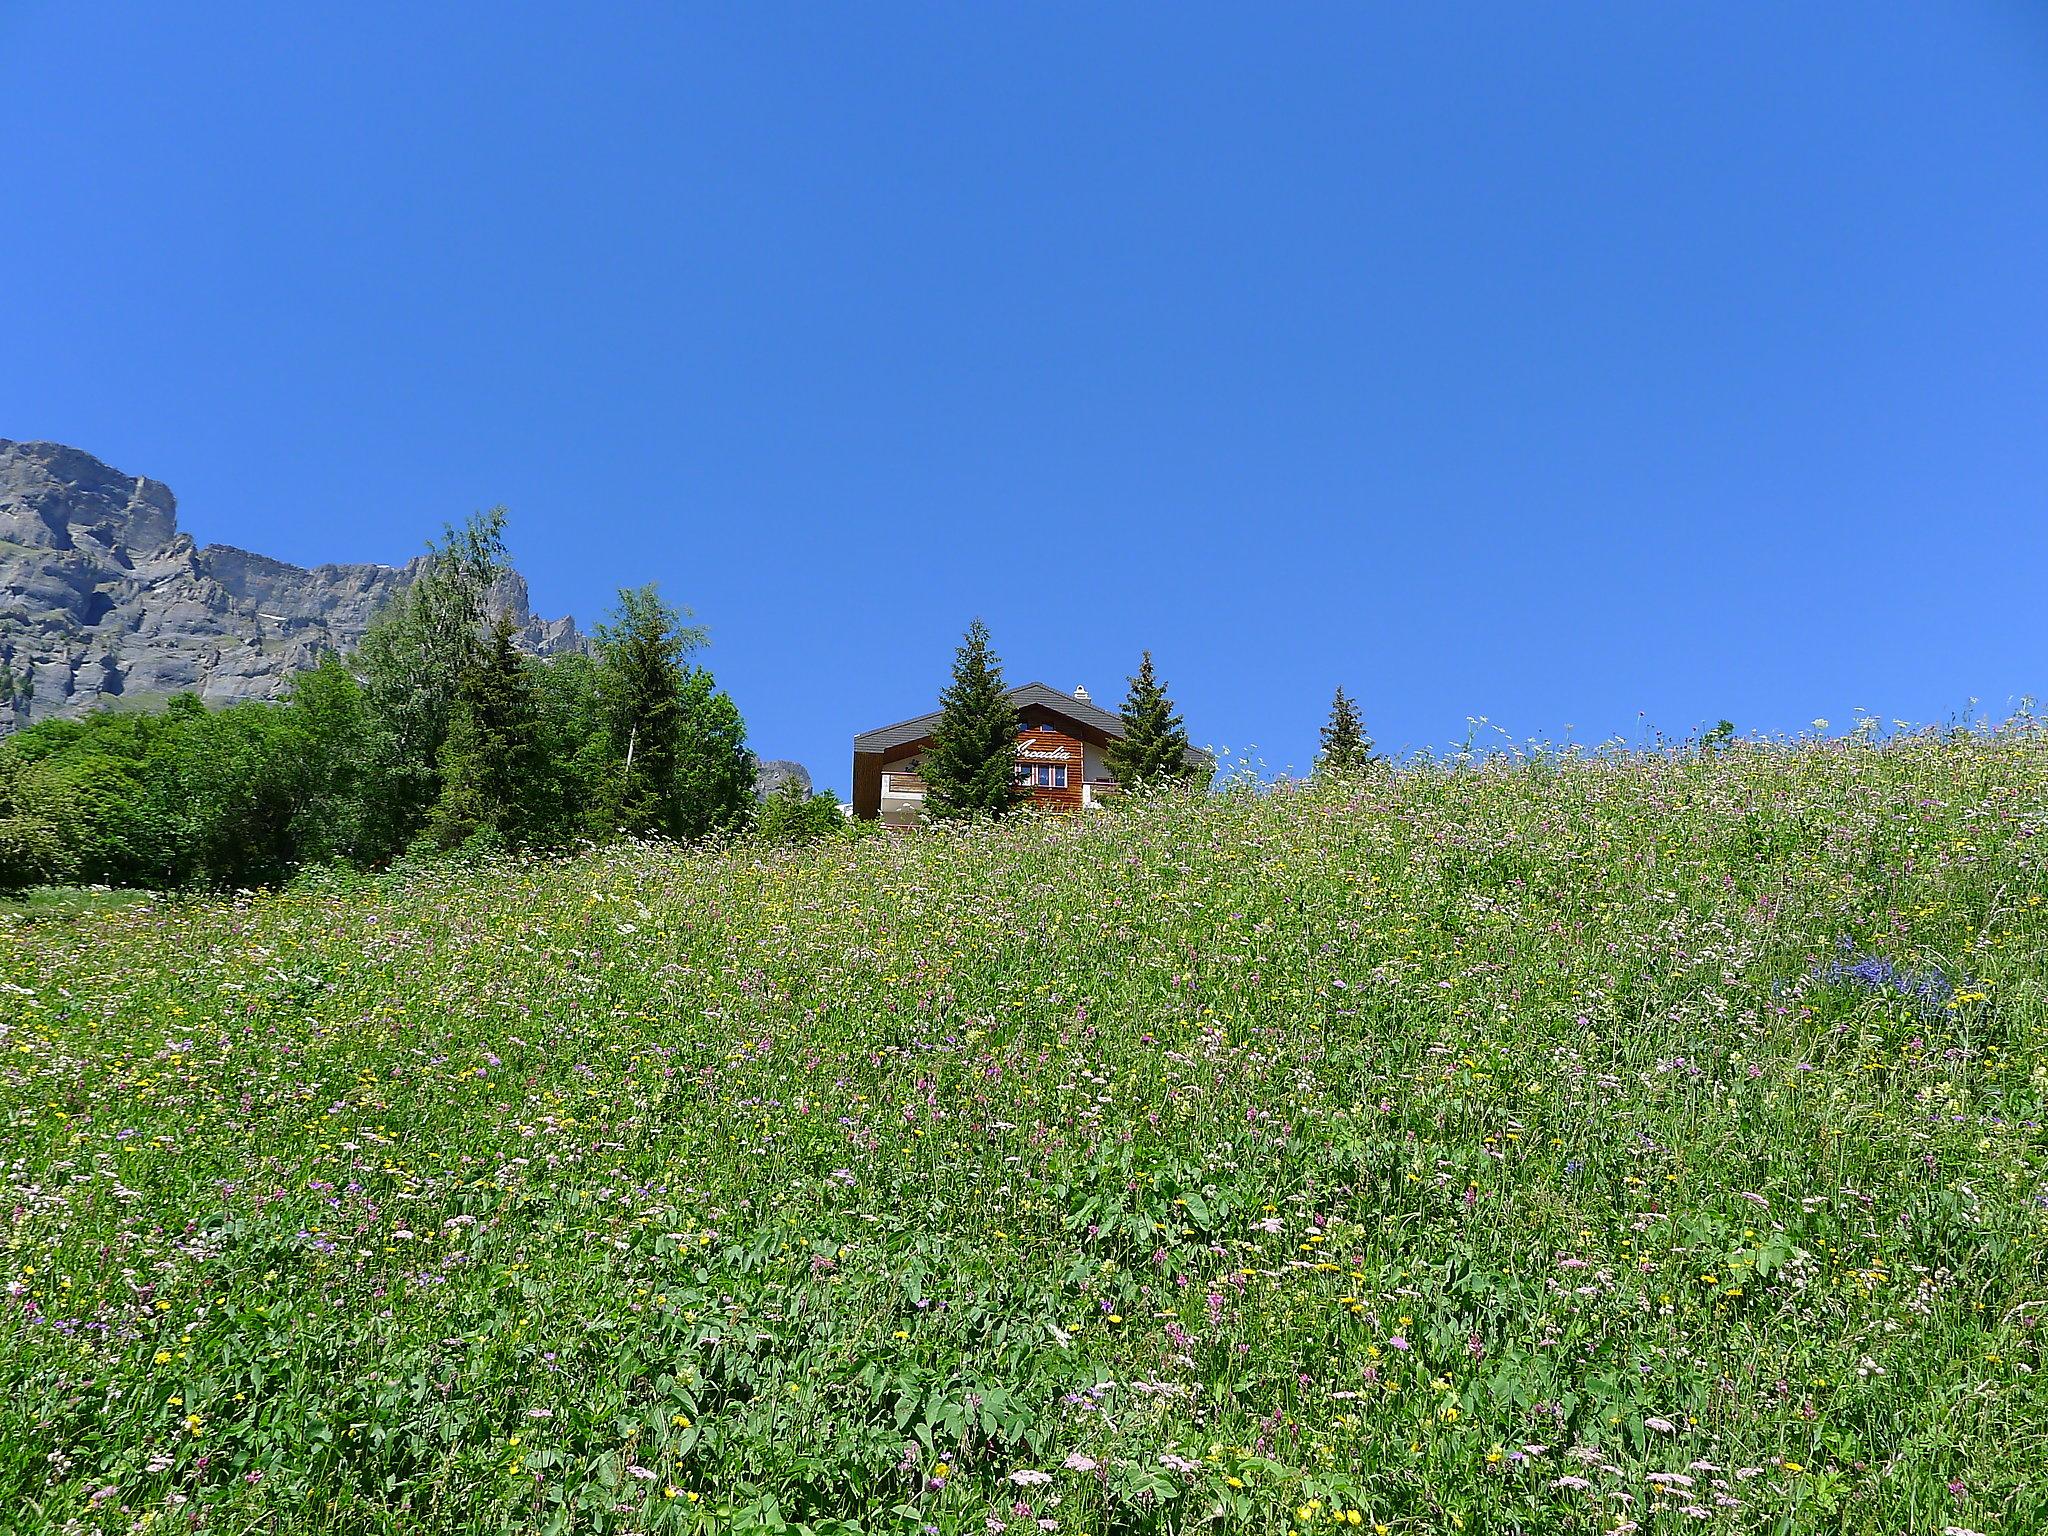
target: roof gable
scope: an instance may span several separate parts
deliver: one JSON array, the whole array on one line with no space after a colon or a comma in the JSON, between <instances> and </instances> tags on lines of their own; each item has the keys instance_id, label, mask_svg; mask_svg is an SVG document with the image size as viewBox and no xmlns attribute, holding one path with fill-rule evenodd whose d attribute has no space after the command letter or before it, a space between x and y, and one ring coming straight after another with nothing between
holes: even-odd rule
<instances>
[{"instance_id":1,"label":"roof gable","mask_svg":"<svg viewBox=\"0 0 2048 1536\"><path fill-rule=\"evenodd\" d=\"M1125 734L1120 715L1036 681L1008 690L1009 701L1020 713L1030 707L1062 717L1112 739L1119 739ZM880 753L929 737L941 720L942 711L934 711L915 718L857 734L852 745L856 754ZM1213 761L1209 754L1191 747L1188 754L1190 765L1209 766Z\"/></svg>"}]
</instances>

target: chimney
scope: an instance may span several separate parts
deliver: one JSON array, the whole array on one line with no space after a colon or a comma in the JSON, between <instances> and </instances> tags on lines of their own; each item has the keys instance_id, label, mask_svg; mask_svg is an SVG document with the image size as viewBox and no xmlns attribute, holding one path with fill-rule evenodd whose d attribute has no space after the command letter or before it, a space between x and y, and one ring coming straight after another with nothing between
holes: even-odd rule
<instances>
[{"instance_id":1,"label":"chimney","mask_svg":"<svg viewBox=\"0 0 2048 1536\"><path fill-rule=\"evenodd\" d=\"M1090 694L1084 685L1077 685L1073 693L1073 697L1077 700L1083 702L1090 702Z\"/></svg>"}]
</instances>

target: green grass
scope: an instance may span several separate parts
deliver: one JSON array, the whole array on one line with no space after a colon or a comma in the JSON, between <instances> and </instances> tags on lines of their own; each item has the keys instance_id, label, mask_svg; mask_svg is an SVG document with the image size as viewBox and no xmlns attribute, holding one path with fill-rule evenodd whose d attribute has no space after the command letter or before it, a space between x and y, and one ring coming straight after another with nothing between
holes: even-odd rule
<instances>
[{"instance_id":1,"label":"green grass","mask_svg":"<svg viewBox=\"0 0 2048 1536\"><path fill-rule=\"evenodd\" d=\"M119 890L102 887L60 887L37 887L12 897L0 896L0 921L10 918L28 920L75 917L88 913L109 910L152 899L149 893L132 890Z\"/></svg>"},{"instance_id":2,"label":"green grass","mask_svg":"<svg viewBox=\"0 0 2048 1536\"><path fill-rule=\"evenodd\" d=\"M626 848L569 861L426 870L223 901L143 904L0 929L10 1298L0 1308L0 1504L24 1530L679 1531L794 1526L818 1532L1402 1531L2038 1531L2047 1526L2048 1065L2048 740L2020 727L2004 733L1409 771L1364 782L1134 804L1097 816L784 852Z\"/></svg>"}]
</instances>

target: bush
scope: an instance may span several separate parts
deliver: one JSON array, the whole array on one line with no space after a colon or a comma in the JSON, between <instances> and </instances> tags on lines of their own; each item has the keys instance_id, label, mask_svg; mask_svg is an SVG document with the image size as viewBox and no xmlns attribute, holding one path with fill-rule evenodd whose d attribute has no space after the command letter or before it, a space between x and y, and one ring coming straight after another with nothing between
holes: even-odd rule
<instances>
[{"instance_id":1,"label":"bush","mask_svg":"<svg viewBox=\"0 0 2048 1536\"><path fill-rule=\"evenodd\" d=\"M0 895L14 895L38 885L61 883L67 874L62 841L53 825L39 816L17 814L0 818Z\"/></svg>"},{"instance_id":2,"label":"bush","mask_svg":"<svg viewBox=\"0 0 2048 1536\"><path fill-rule=\"evenodd\" d=\"M853 824L841 809L836 797L829 793L806 794L794 780L786 780L768 796L759 813L756 829L762 840L779 845L800 845L832 837L853 836Z\"/></svg>"}]
</instances>

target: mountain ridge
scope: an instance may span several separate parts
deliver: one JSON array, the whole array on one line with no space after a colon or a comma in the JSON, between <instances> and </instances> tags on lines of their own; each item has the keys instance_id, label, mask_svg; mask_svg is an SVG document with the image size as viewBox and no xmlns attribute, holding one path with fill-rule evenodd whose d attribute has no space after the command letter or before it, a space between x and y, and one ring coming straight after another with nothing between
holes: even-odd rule
<instances>
[{"instance_id":1,"label":"mountain ridge","mask_svg":"<svg viewBox=\"0 0 2048 1536\"><path fill-rule=\"evenodd\" d=\"M123 473L83 450L59 443L0 439L0 663L11 686L0 689L0 727L77 714L101 707L149 704L188 690L215 704L276 697L294 673L358 644L375 613L418 574L426 555L400 566L346 561L303 567L229 544L200 545L178 527L176 498L164 482ZM544 657L585 644L572 618L544 620L533 613L524 577L513 571L494 593L499 606L512 617L521 648Z\"/></svg>"}]
</instances>

